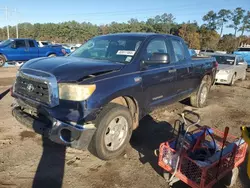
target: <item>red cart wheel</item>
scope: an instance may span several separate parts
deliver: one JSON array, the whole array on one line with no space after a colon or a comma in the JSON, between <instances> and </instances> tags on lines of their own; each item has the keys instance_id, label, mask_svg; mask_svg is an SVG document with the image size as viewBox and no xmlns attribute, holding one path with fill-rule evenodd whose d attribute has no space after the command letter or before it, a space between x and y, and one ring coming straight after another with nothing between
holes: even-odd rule
<instances>
[{"instance_id":1,"label":"red cart wheel","mask_svg":"<svg viewBox=\"0 0 250 188\"><path fill-rule=\"evenodd\" d=\"M167 171L163 169L163 175L164 179L168 182L171 176L171 174Z\"/></svg>"},{"instance_id":2,"label":"red cart wheel","mask_svg":"<svg viewBox=\"0 0 250 188\"><path fill-rule=\"evenodd\" d=\"M221 179L222 183L227 187L232 187L236 182L238 177L239 171L239 170L236 166L233 170L224 177Z\"/></svg>"}]
</instances>

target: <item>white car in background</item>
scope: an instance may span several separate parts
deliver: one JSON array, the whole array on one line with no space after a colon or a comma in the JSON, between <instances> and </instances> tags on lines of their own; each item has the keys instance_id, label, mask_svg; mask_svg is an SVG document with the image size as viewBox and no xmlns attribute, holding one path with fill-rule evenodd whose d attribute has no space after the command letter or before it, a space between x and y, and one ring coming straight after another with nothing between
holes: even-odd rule
<instances>
[{"instance_id":1,"label":"white car in background","mask_svg":"<svg viewBox=\"0 0 250 188\"><path fill-rule=\"evenodd\" d=\"M228 54L213 54L215 55L211 55L211 56L216 58L216 60L218 63L219 64L217 73L216 74L215 82L218 83L223 84L234 85L235 81L241 79L241 80L245 80L246 78L247 64L241 56L234 55Z\"/></svg>"},{"instance_id":2,"label":"white car in background","mask_svg":"<svg viewBox=\"0 0 250 188\"><path fill-rule=\"evenodd\" d=\"M49 41L37 41L39 47L43 47L46 46L51 45L53 44Z\"/></svg>"}]
</instances>

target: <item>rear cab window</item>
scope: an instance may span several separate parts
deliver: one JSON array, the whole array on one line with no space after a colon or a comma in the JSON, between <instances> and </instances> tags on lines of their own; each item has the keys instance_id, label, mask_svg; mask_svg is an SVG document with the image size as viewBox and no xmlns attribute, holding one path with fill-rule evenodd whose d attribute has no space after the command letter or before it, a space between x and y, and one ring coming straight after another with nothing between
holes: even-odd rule
<instances>
[{"instance_id":1,"label":"rear cab window","mask_svg":"<svg viewBox=\"0 0 250 188\"><path fill-rule=\"evenodd\" d=\"M185 58L184 47L181 41L175 39L171 39L171 44L172 42L173 49L175 60L174 62L180 62L184 60Z\"/></svg>"},{"instance_id":2,"label":"rear cab window","mask_svg":"<svg viewBox=\"0 0 250 188\"><path fill-rule=\"evenodd\" d=\"M30 40L28 42L30 48L35 47L34 41Z\"/></svg>"}]
</instances>

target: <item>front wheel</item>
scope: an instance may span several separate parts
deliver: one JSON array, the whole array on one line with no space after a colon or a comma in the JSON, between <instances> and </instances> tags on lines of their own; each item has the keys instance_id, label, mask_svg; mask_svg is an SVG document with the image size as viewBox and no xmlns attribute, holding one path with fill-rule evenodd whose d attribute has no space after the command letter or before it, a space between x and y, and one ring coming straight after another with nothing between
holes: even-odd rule
<instances>
[{"instance_id":1,"label":"front wheel","mask_svg":"<svg viewBox=\"0 0 250 188\"><path fill-rule=\"evenodd\" d=\"M190 97L190 101L191 105L195 107L200 108L204 107L206 104L209 91L210 86L206 82L202 82L197 92L195 93Z\"/></svg>"},{"instance_id":2,"label":"front wheel","mask_svg":"<svg viewBox=\"0 0 250 188\"><path fill-rule=\"evenodd\" d=\"M123 153L130 140L132 132L132 117L129 109L121 105L113 103L110 103L104 108L98 116L95 123L97 129L91 143L90 147L90 151L98 157L104 160L109 160L117 157Z\"/></svg>"},{"instance_id":3,"label":"front wheel","mask_svg":"<svg viewBox=\"0 0 250 188\"><path fill-rule=\"evenodd\" d=\"M3 67L4 66L6 61L4 56L0 55L0 67Z\"/></svg>"},{"instance_id":4,"label":"front wheel","mask_svg":"<svg viewBox=\"0 0 250 188\"><path fill-rule=\"evenodd\" d=\"M235 73L232 77L230 84L230 86L233 86L235 83L236 77Z\"/></svg>"}]
</instances>

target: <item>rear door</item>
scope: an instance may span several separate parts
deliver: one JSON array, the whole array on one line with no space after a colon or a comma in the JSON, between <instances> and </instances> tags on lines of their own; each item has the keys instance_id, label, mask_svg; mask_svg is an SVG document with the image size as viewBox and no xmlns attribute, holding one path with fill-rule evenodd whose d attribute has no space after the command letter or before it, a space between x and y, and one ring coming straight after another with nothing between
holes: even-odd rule
<instances>
[{"instance_id":1,"label":"rear door","mask_svg":"<svg viewBox=\"0 0 250 188\"><path fill-rule=\"evenodd\" d=\"M193 83L194 81L192 77L193 75L193 67L191 63L191 59L187 59L185 54L184 45L181 40L175 39L175 38L170 40L173 47L174 60L174 64L175 66L177 79L175 84L177 95L180 97L187 95L193 91L194 89L194 85Z\"/></svg>"},{"instance_id":2,"label":"rear door","mask_svg":"<svg viewBox=\"0 0 250 188\"><path fill-rule=\"evenodd\" d=\"M38 47L35 46L37 46L34 42L36 41L32 40L27 40L26 43L27 41L29 55L29 59L31 59L39 57L38 55L38 51L39 51Z\"/></svg>"},{"instance_id":3,"label":"rear door","mask_svg":"<svg viewBox=\"0 0 250 188\"><path fill-rule=\"evenodd\" d=\"M156 37L151 40L146 46L143 52L143 56L144 62L148 62L142 64L141 69L142 85L144 94L147 99L144 104L147 106L153 107L159 104L170 102L173 97L175 93L174 87L176 78L176 73L174 68L174 64L170 63L161 63L152 61L151 58L154 53L159 53L170 54L170 45L168 41L167 41L165 37Z\"/></svg>"}]
</instances>

